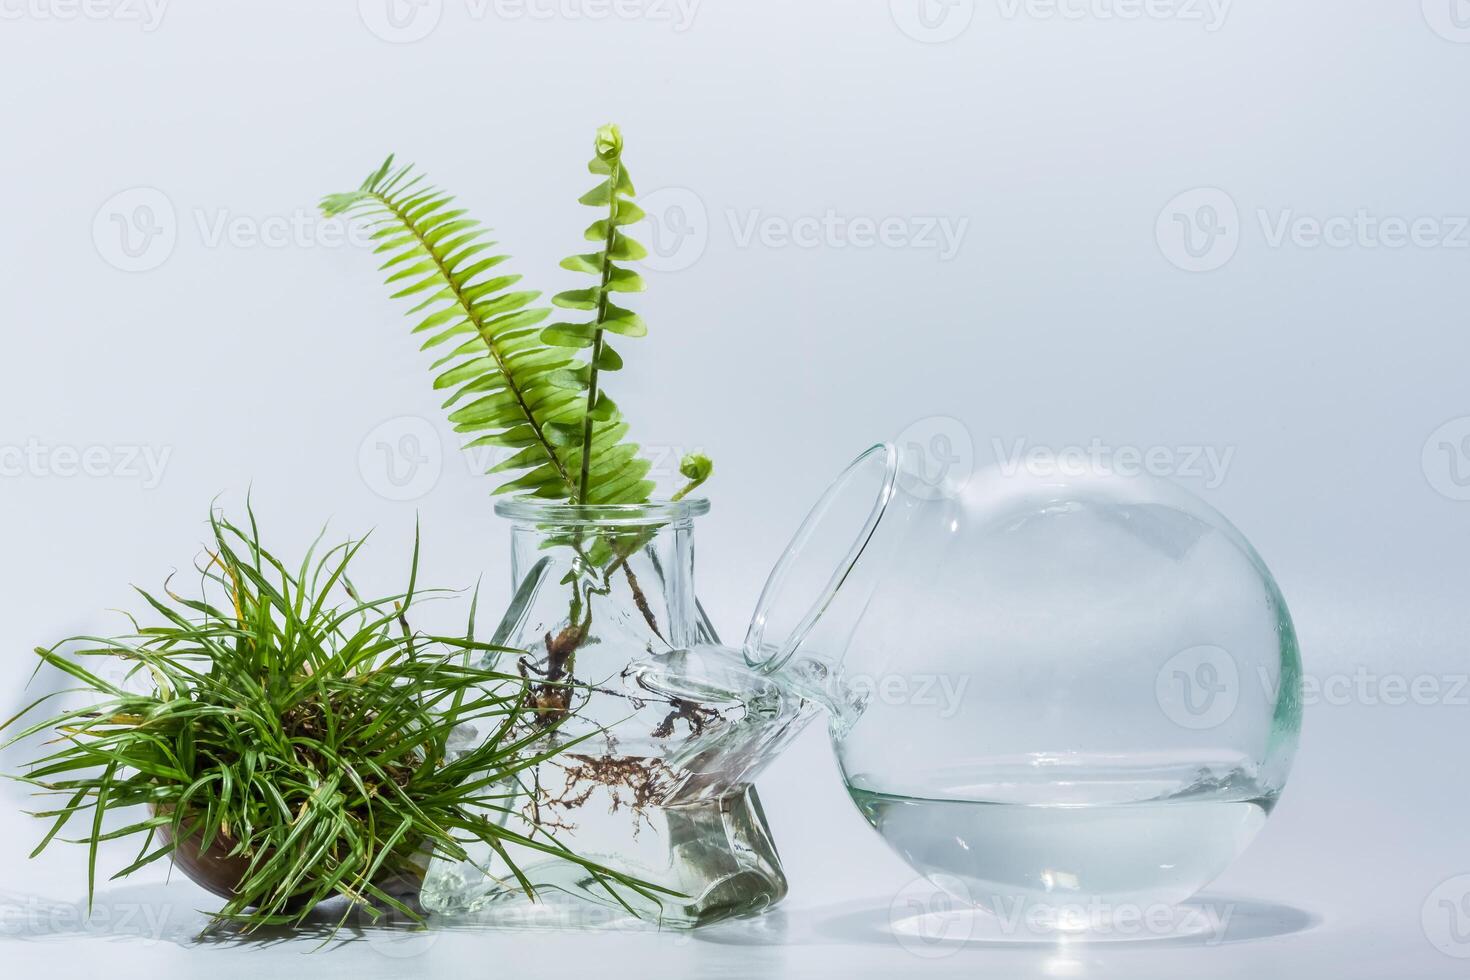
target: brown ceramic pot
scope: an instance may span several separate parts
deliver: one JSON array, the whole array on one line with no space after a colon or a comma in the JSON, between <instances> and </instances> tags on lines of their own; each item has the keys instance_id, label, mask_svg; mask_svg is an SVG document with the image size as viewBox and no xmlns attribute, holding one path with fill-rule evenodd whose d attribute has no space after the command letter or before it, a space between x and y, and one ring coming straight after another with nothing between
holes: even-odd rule
<instances>
[{"instance_id":1,"label":"brown ceramic pot","mask_svg":"<svg viewBox=\"0 0 1470 980\"><path fill-rule=\"evenodd\" d=\"M230 856L229 852L234 845L233 841L218 834L208 848L202 848L203 834L196 832L178 843L171 854L172 863L191 880L214 895L227 900L234 898L240 882L249 868L250 860L243 856ZM423 878L399 873L381 873L373 883L400 900L416 901ZM172 823L158 828L158 834L165 844L174 841ZM305 896L288 904L288 911L300 911L305 900ZM154 812L163 814L168 811L156 808Z\"/></svg>"},{"instance_id":2,"label":"brown ceramic pot","mask_svg":"<svg viewBox=\"0 0 1470 980\"><path fill-rule=\"evenodd\" d=\"M178 841L171 854L172 863L190 879L216 896L226 899L233 898L239 884L249 867L249 859L242 856L228 856L234 842L218 834L208 849L203 848L203 834L197 832L182 841ZM158 834L165 844L174 842L173 824L166 824L158 829ZM164 809L155 809L154 813L167 814L171 811Z\"/></svg>"}]
</instances>

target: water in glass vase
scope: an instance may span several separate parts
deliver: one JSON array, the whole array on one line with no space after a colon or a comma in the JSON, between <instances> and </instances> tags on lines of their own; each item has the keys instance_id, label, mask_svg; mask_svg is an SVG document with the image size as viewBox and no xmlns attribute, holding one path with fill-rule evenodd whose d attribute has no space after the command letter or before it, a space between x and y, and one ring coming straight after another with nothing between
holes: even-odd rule
<instances>
[{"instance_id":1,"label":"water in glass vase","mask_svg":"<svg viewBox=\"0 0 1470 980\"><path fill-rule=\"evenodd\" d=\"M906 861L960 901L1006 917L1021 911L1054 929L1086 929L1122 916L1137 916L1183 902L1220 874L1252 839L1273 807L1276 795L1256 789L1245 773L1198 771L1185 780L1155 773L1141 779L1097 778L1020 785L1009 778L990 782L976 781L928 799L870 791L849 783L849 794L870 823Z\"/></svg>"}]
</instances>

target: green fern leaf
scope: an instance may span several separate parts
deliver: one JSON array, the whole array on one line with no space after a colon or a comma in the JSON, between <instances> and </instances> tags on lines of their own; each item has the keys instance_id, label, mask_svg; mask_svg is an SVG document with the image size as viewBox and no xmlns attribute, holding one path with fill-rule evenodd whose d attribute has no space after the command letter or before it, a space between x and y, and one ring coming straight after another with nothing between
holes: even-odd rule
<instances>
[{"instance_id":1,"label":"green fern leaf","mask_svg":"<svg viewBox=\"0 0 1470 980\"><path fill-rule=\"evenodd\" d=\"M568 257L561 268L595 277L595 286L557 293L552 306L591 314L590 321L545 323L552 311L539 303L541 293L517 288L522 277L499 270L509 256L496 253L488 230L410 166L395 167L392 155L354 191L326 196L321 203L325 213L366 219L392 297L411 300L412 333L424 336L420 349L448 348L432 365L435 389L449 393L443 405L456 431L469 437L465 448L494 447L513 451L488 471L512 477L495 491L599 505L647 502L655 486L647 477L652 464L642 458L615 403L602 389L602 374L621 370L624 360L608 343L609 336L643 337L648 330L640 316L609 301L610 293L640 293L647 287L641 275L621 264L645 258L647 250L622 229L646 218L633 199L634 185L622 159L623 139L616 125L599 128L590 172L603 178L580 201L605 212L584 233L598 250ZM708 477L706 471L679 496Z\"/></svg>"},{"instance_id":2,"label":"green fern leaf","mask_svg":"<svg viewBox=\"0 0 1470 980\"><path fill-rule=\"evenodd\" d=\"M541 340L541 327L551 311L535 305L540 293L514 289L521 277L497 273L507 255L487 253L495 246L479 223L455 206L453 196L430 185L409 166L395 167L391 155L356 191L326 196L321 205L327 215L346 215L369 221L376 252L384 257L380 268L395 298L415 298L413 333L427 335L421 347L427 350L454 340L453 350L434 361L434 389L451 391L445 405L456 431L471 437L466 447L503 447L517 451L490 471L519 474L497 492L526 492L554 499L574 499L578 494L586 404L580 383L568 390L565 379L586 373L567 346L552 346ZM627 466L620 453L594 466L608 486L626 486L629 474L640 482L648 467ZM612 430L593 449L611 449L627 429ZM627 472L618 476L606 464L624 461Z\"/></svg>"}]
</instances>

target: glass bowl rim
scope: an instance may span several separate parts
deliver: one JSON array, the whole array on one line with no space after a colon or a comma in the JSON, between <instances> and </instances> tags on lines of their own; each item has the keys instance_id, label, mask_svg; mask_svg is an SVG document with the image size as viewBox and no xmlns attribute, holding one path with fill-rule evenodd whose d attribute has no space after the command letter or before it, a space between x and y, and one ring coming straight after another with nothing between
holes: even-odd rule
<instances>
[{"instance_id":1,"label":"glass bowl rim","mask_svg":"<svg viewBox=\"0 0 1470 980\"><path fill-rule=\"evenodd\" d=\"M900 467L899 447L890 441L871 446L855 458L827 488L805 517L768 577L750 621L744 645L746 660L751 667L768 673L777 671L787 663L812 631L874 537L893 497ZM850 492L865 468L876 461L881 469L881 476L863 525L853 529L851 543L842 559L831 571L825 583L787 634L774 643L767 635L773 611L781 601L782 588L797 563L801 561L803 548L815 536L838 497Z\"/></svg>"}]
</instances>

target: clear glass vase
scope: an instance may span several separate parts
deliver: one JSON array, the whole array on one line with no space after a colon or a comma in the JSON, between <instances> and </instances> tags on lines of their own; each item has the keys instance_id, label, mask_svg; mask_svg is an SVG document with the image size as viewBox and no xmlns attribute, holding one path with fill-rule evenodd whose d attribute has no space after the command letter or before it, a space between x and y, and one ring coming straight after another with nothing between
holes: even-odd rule
<instances>
[{"instance_id":1,"label":"clear glass vase","mask_svg":"<svg viewBox=\"0 0 1470 980\"><path fill-rule=\"evenodd\" d=\"M484 665L518 672L531 682L532 702L517 725L528 734L545 729L534 749L564 748L505 787L505 801L485 816L535 840L553 840L580 856L673 893L651 896L610 884L571 862L521 846L509 855L535 891L537 920L572 926L632 913L663 925L693 926L765 910L786 895L786 879L752 780L814 712L810 703L744 664L739 653L721 648L694 592L693 522L709 508L702 499L643 505L586 507L510 499L497 504L497 513L512 520L512 600L492 642L524 653L490 656ZM487 848L467 863L435 858L425 881L421 903L436 914L513 911L528 899L510 864Z\"/></svg>"}]
</instances>

